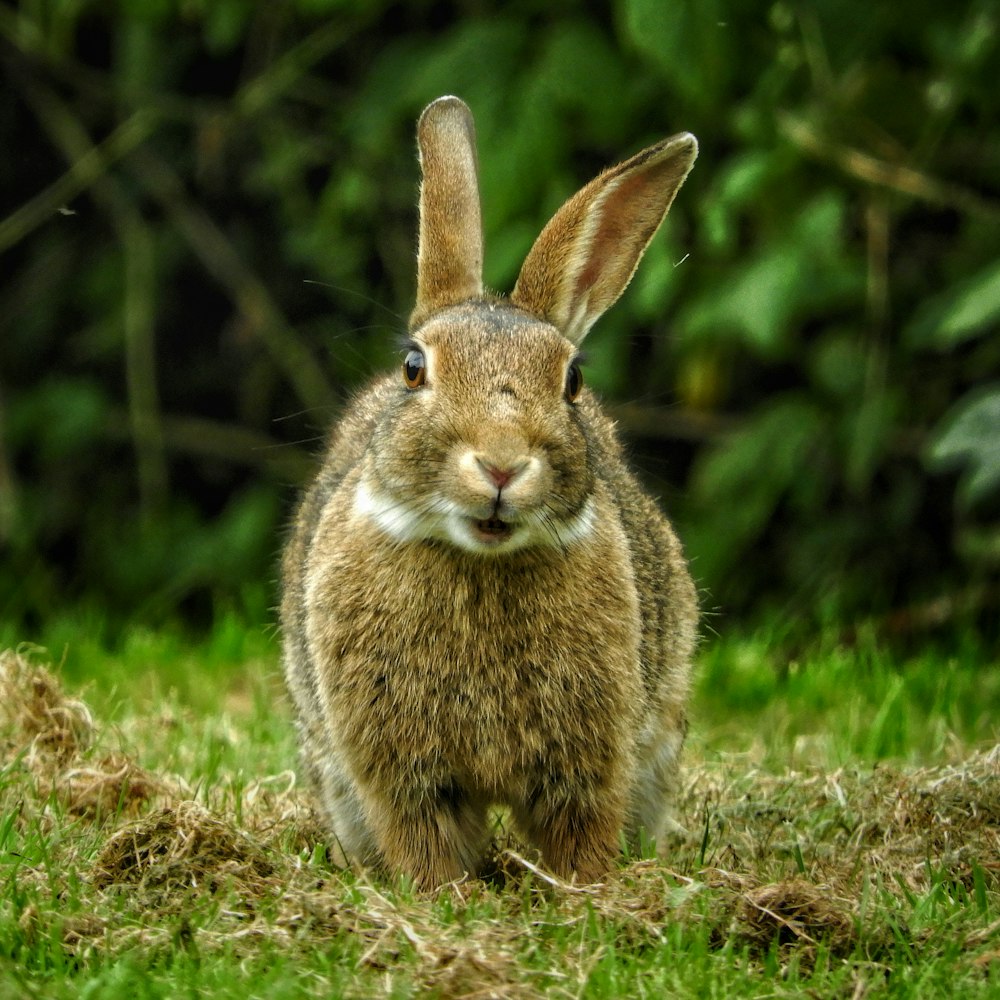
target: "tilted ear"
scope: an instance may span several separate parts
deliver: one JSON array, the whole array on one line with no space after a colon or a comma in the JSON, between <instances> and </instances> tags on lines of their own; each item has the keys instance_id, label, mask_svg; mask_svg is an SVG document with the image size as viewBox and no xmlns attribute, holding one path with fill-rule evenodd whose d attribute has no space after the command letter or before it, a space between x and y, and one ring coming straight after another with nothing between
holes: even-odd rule
<instances>
[{"instance_id":1,"label":"tilted ear","mask_svg":"<svg viewBox=\"0 0 1000 1000\"><path fill-rule=\"evenodd\" d=\"M483 247L474 123L469 108L459 98L447 96L432 102L423 112L418 122L417 133L421 169L420 210L416 304L410 318L410 328L415 328L435 310L481 295Z\"/></svg>"},{"instance_id":2,"label":"tilted ear","mask_svg":"<svg viewBox=\"0 0 1000 1000\"><path fill-rule=\"evenodd\" d=\"M555 325L570 340L579 344L597 318L620 297L697 156L697 140L685 132L661 141L602 173L563 205L543 230L526 258L511 298L514 303Z\"/></svg>"}]
</instances>

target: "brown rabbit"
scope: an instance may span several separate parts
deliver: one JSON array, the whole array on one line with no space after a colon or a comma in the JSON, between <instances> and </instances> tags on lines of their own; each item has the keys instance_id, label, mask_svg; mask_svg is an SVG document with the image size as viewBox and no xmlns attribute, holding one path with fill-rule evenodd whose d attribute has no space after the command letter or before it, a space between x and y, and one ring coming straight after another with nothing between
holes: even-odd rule
<instances>
[{"instance_id":1,"label":"brown rabbit","mask_svg":"<svg viewBox=\"0 0 1000 1000\"><path fill-rule=\"evenodd\" d=\"M697 617L695 592L675 533L625 464L613 425L583 384L576 349L594 321L618 299L696 158L697 143L689 133L665 139L601 174L562 207L535 242L509 299L484 294L477 166L472 115L460 99L444 96L424 110L417 129L422 171L417 299L401 373L380 377L356 398L334 431L320 473L301 506L283 564L284 667L297 712L304 763L319 794L338 862L379 862L427 889L475 871L488 841L488 807L503 804L552 872L585 882L597 880L613 866L621 836L662 830L686 727L685 712Z\"/></svg>"}]
</instances>

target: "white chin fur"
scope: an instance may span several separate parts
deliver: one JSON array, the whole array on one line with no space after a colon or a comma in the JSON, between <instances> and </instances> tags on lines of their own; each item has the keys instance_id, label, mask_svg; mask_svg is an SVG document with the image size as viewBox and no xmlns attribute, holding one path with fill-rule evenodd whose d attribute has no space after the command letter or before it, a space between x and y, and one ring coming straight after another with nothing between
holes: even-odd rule
<instances>
[{"instance_id":1,"label":"white chin fur","mask_svg":"<svg viewBox=\"0 0 1000 1000\"><path fill-rule=\"evenodd\" d=\"M474 520L464 515L456 504L446 499L437 499L426 509L395 500L373 489L362 479L355 490L354 511L357 516L374 524L384 533L399 543L432 540L445 541L463 550L479 554L502 554L534 546L562 548L589 537L593 530L595 519L593 500L589 499L579 513L564 521L533 515L512 526L513 532L503 539L485 540L476 529Z\"/></svg>"}]
</instances>

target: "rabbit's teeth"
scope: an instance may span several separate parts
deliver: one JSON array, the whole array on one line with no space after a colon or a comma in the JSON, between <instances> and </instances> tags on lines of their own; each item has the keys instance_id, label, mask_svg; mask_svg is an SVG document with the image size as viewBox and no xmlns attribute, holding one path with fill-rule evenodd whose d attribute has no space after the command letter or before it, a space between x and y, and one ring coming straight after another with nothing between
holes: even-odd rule
<instances>
[{"instance_id":1,"label":"rabbit's teeth","mask_svg":"<svg viewBox=\"0 0 1000 1000\"><path fill-rule=\"evenodd\" d=\"M503 541L511 537L514 529L510 524L499 518L494 517L475 521L475 529L481 539L486 542Z\"/></svg>"}]
</instances>

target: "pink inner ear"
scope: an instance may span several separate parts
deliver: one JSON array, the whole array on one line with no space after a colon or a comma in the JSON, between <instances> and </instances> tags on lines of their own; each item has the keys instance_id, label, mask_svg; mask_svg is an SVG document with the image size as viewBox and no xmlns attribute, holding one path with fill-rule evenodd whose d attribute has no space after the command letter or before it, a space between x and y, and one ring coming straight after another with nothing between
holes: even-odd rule
<instances>
[{"instance_id":1,"label":"pink inner ear","mask_svg":"<svg viewBox=\"0 0 1000 1000\"><path fill-rule=\"evenodd\" d=\"M574 288L575 297L582 296L604 276L606 282L610 279L623 284L627 282L639 258L662 219L668 203L664 198L664 181L659 170L649 170L636 173L621 180L602 200L599 210L599 221L590 239L585 265L577 276Z\"/></svg>"}]
</instances>

